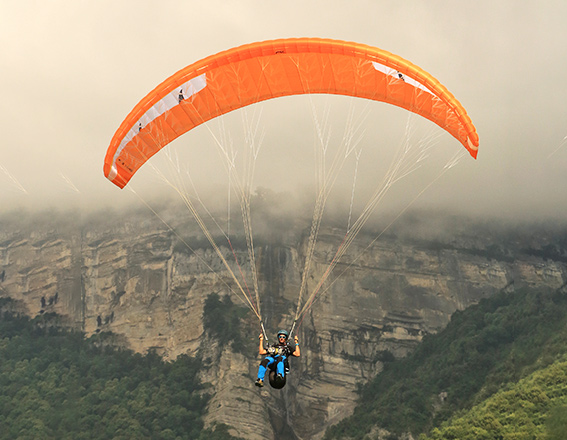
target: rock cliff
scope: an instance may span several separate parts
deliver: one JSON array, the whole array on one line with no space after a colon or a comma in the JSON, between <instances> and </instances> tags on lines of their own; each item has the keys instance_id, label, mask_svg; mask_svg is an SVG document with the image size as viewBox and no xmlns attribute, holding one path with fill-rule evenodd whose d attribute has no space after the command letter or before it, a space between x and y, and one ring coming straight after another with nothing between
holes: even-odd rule
<instances>
[{"instance_id":1,"label":"rock cliff","mask_svg":"<svg viewBox=\"0 0 567 440\"><path fill-rule=\"evenodd\" d=\"M554 237L545 231L525 239L521 231L511 235L486 230L486 226L467 223L444 234L425 232L414 224L400 224L396 230L374 242L376 234L360 235L335 269L331 280L299 327L302 357L293 361L287 386L280 391L252 386L260 356L245 356L207 334L203 326L203 304L210 293L228 294L229 276L212 249L204 245L195 228L183 226L174 233L151 214L130 213L127 217L106 213L85 217L56 214L33 216L21 214L3 217L0 233L0 294L20 300L31 316L52 311L67 317L72 325L88 333L111 331L122 336L130 348L142 352L153 348L169 360L183 353L202 353L208 366L203 372L203 380L212 383L213 396L208 409L208 424L219 422L232 426L232 433L248 439L319 438L327 427L350 414L355 406L357 383L363 383L378 373L389 358L404 356L427 334L443 328L454 311L464 308L497 291L527 285L564 286L567 276L563 249L554 245ZM306 228L298 226L272 242L266 238L256 249L259 285L266 324L272 331L292 324L306 245ZM345 232L326 226L319 237L308 287L316 287ZM246 260L246 248L235 248L239 260ZM228 261L235 261L229 248L222 247ZM257 345L257 330L248 336Z\"/></svg>"}]
</instances>

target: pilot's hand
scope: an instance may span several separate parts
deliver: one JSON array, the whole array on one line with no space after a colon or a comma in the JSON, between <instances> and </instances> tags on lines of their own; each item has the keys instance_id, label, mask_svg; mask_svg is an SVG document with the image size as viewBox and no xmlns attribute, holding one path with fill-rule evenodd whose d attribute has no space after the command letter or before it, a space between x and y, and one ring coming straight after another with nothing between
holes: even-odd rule
<instances>
[{"instance_id":1,"label":"pilot's hand","mask_svg":"<svg viewBox=\"0 0 567 440\"><path fill-rule=\"evenodd\" d=\"M264 339L264 335L262 334L260 334L259 337L260 340L263 340Z\"/></svg>"}]
</instances>

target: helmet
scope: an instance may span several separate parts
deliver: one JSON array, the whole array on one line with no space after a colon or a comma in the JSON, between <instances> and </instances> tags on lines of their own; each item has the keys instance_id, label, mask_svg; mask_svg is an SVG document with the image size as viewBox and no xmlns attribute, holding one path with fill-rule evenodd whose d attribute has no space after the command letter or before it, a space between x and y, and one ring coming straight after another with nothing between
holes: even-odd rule
<instances>
[{"instance_id":1,"label":"helmet","mask_svg":"<svg viewBox=\"0 0 567 440\"><path fill-rule=\"evenodd\" d=\"M281 335L285 336L286 340L288 339L289 335L288 331L287 331L283 329L279 331L278 331L277 335L278 339L280 335Z\"/></svg>"}]
</instances>

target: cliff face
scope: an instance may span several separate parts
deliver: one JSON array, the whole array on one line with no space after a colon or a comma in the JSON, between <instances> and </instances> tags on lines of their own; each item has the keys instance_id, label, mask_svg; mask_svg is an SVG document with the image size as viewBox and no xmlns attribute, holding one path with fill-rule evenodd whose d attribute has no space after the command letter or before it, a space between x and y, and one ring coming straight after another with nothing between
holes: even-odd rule
<instances>
[{"instance_id":1,"label":"cliff face","mask_svg":"<svg viewBox=\"0 0 567 440\"><path fill-rule=\"evenodd\" d=\"M139 214L124 221L112 218L95 222L33 222L26 226L16 221L4 221L0 233L0 294L23 301L30 315L52 311L68 317L71 324L90 334L107 330L122 335L132 349L139 351L154 349L171 359L182 353L194 354L200 347L208 365L202 378L211 383L214 395L209 407L208 423L220 422L234 427L233 433L248 439L318 438L327 427L353 412L357 382L365 382L379 372L388 356L405 356L426 334L444 328L454 310L462 309L497 291L527 285L563 286L567 277L565 264L551 259L544 260L521 249L539 249L549 237L542 236L523 243L511 241L513 250L495 247L495 237L471 231L450 236L446 241L417 239L411 231L372 242L373 236L359 237L333 272L340 277L329 283L299 327L302 357L292 360L292 371L286 387L280 391L252 386L260 357L248 357L235 351L228 345L211 339L203 330L203 305L210 292L226 294L231 280L215 253L208 247L194 245L192 252L156 218ZM305 248L305 231L298 230L278 239L278 245L267 241L256 249L259 283L265 320L271 330L291 325L299 288ZM316 287L345 232L326 228L318 241L308 289ZM228 248L222 248L228 261L235 261ZM245 261L246 249L236 249L240 259ZM255 345L258 333L248 335Z\"/></svg>"}]
</instances>

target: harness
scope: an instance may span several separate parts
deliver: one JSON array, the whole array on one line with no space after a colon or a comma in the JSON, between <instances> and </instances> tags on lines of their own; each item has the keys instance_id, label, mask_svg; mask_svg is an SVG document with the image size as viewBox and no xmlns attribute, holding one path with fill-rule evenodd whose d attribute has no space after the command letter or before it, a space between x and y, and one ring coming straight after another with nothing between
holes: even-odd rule
<instances>
[{"instance_id":1,"label":"harness","mask_svg":"<svg viewBox=\"0 0 567 440\"><path fill-rule=\"evenodd\" d=\"M284 356L289 357L291 353L291 349L287 343L283 346L279 345L272 345L267 348L268 355L271 356Z\"/></svg>"}]
</instances>

